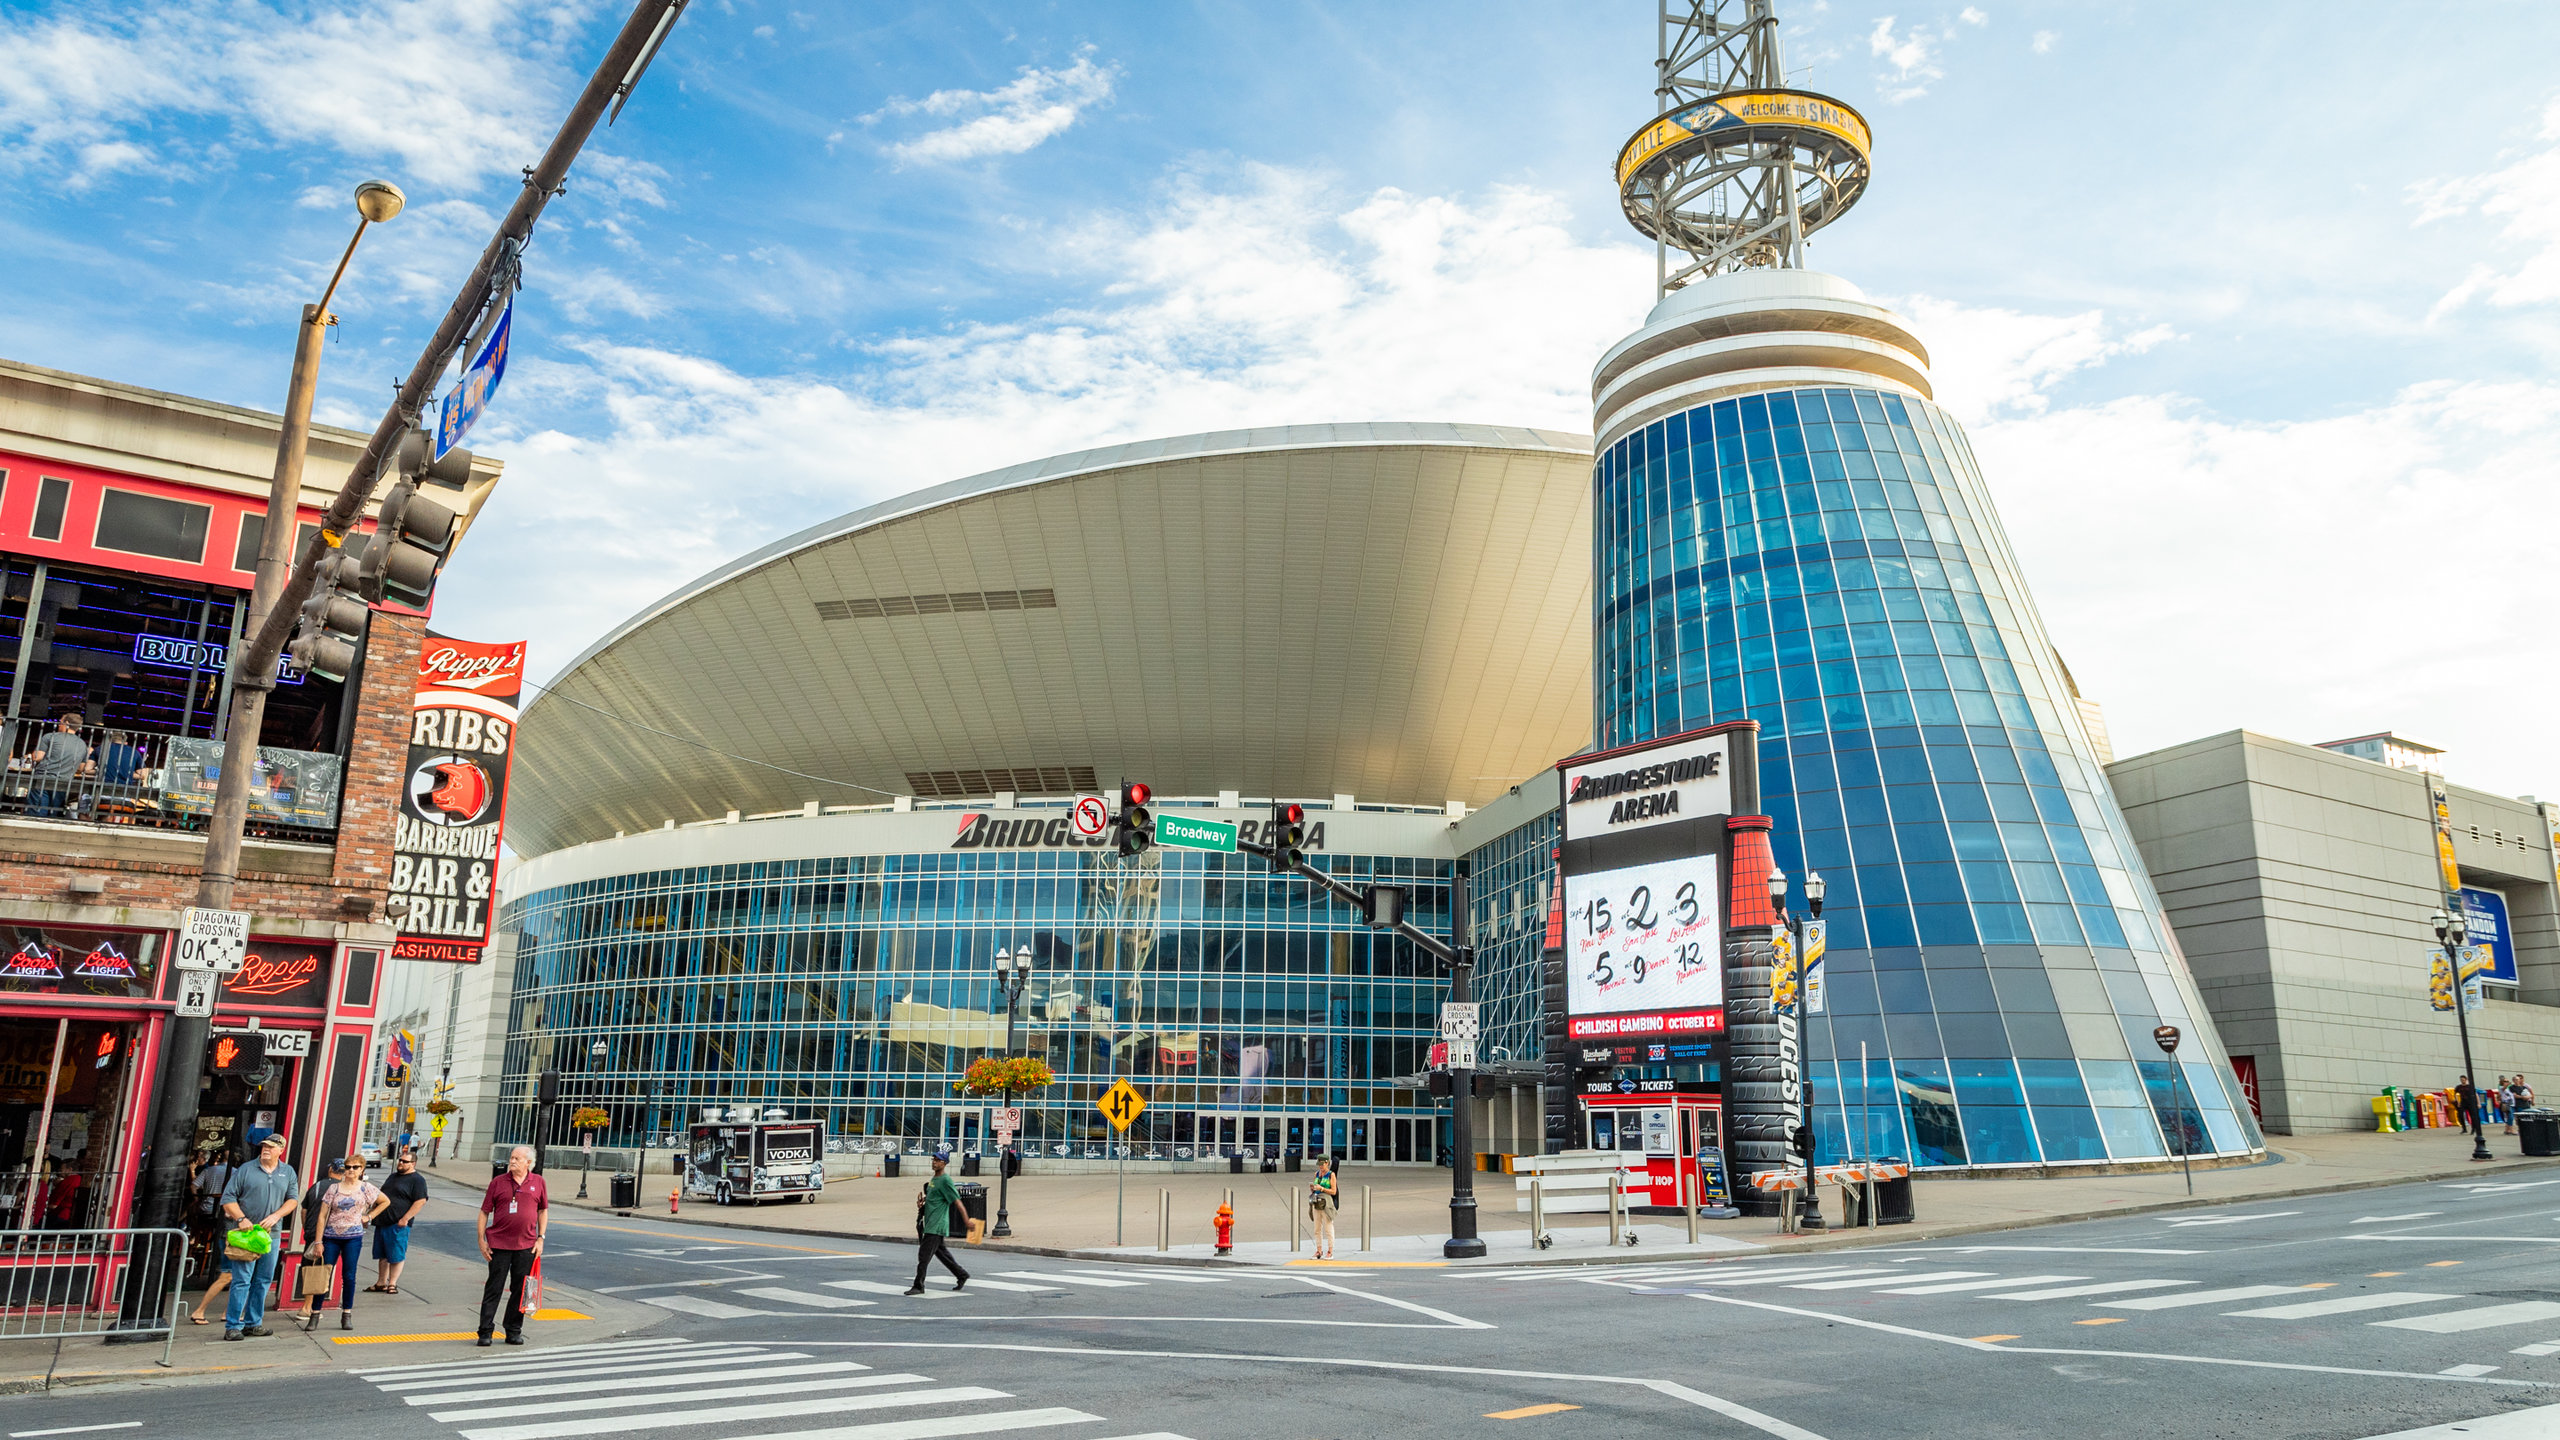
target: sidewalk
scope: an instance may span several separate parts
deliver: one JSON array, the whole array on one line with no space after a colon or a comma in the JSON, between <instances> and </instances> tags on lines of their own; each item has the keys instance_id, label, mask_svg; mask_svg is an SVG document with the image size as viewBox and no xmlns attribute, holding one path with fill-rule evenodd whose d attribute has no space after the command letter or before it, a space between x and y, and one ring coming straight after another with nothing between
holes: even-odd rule
<instances>
[{"instance_id":1,"label":"sidewalk","mask_svg":"<svg viewBox=\"0 0 2560 1440\"><path fill-rule=\"evenodd\" d=\"M162 1341L110 1346L94 1336L64 1340L50 1383L57 1386L252 1372L295 1373L462 1358L471 1353L485 1271L476 1257L458 1260L414 1242L397 1297L362 1292L376 1274L368 1240L352 1332L340 1329L335 1309L325 1312L320 1329L306 1334L293 1312L299 1302L268 1310L269 1338L225 1342L219 1305L206 1311L209 1324L194 1327L181 1317L170 1368L161 1368ZM526 1327L531 1346L589 1343L614 1338L668 1319L669 1312L551 1284L546 1276L546 1305ZM0 1395L42 1390L56 1341L27 1339L0 1342ZM434 1197L419 1220L470 1223L473 1210L445 1190ZM468 1241L468 1231L446 1230L443 1235ZM201 1294L190 1289L186 1297L191 1310Z\"/></svg>"},{"instance_id":2,"label":"sidewalk","mask_svg":"<svg viewBox=\"0 0 2560 1440\"><path fill-rule=\"evenodd\" d=\"M1478 1220L1489 1254L1480 1264L1580 1263L1917 1241L2015 1227L2431 1180L2548 1171L2560 1161L2523 1159L2514 1136L2490 1136L2495 1163L2470 1163L2468 1139L2449 1129L2273 1138L2263 1164L2195 1171L2193 1200L2179 1171L2058 1178L1921 1178L1915 1185L1916 1224L1783 1237L1770 1217L1700 1221L1700 1245L1689 1247L1679 1216L1637 1216L1635 1248L1607 1246L1602 1216L1550 1216L1551 1249L1533 1247L1513 1176L1477 1175ZM1025 1175L1010 1182L1012 1238L983 1248L1131 1261L1210 1259L1213 1212L1230 1189L1235 1193L1237 1254L1227 1263L1313 1265L1302 1206L1311 1173L1173 1174L1130 1165L1124 1212L1112 1175ZM1439 1264L1450 1190L1448 1171L1415 1167L1344 1166L1336 1254L1344 1264ZM910 1165L901 1178L836 1178L815 1202L725 1207L688 1200L680 1221L885 1243L912 1243L915 1194L929 1168ZM652 1177L634 1220L666 1219L666 1178ZM1172 1248L1156 1250L1159 1191L1170 1195ZM1364 1188L1371 1217L1371 1249L1359 1245ZM1289 1247L1292 1212L1300 1216L1300 1249ZM998 1184L985 1175L992 1221Z\"/></svg>"}]
</instances>

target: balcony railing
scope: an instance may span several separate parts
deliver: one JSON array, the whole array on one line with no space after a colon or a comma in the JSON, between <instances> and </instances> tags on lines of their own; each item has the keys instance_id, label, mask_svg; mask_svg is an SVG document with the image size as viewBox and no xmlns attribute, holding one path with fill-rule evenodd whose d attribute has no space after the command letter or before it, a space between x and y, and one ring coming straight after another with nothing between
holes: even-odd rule
<instances>
[{"instance_id":1,"label":"balcony railing","mask_svg":"<svg viewBox=\"0 0 2560 1440\"><path fill-rule=\"evenodd\" d=\"M0 723L0 755L7 757L0 773L0 817L90 825L185 831L202 829L210 815L222 757L222 741L95 725L62 726L58 721L23 719ZM257 772L251 779L247 828L252 837L325 842L334 839L343 762L335 755L261 747Z\"/></svg>"}]
</instances>

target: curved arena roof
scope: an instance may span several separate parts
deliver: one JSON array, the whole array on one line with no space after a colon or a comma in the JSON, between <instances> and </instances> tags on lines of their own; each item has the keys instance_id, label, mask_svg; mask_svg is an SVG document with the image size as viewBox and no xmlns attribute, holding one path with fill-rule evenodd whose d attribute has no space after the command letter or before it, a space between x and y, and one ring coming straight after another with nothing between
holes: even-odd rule
<instances>
[{"instance_id":1,"label":"curved arena roof","mask_svg":"<svg viewBox=\"0 0 2560 1440\"><path fill-rule=\"evenodd\" d=\"M897 795L1060 794L1143 778L1163 794L1337 795L1406 803L1483 802L1586 743L1591 725L1589 439L1519 427L1371 422L1223 432L1082 451L936 485L813 526L719 568L650 606L578 657L525 712L515 759L508 840L526 856L612 835L740 813L879 803Z\"/></svg>"}]
</instances>

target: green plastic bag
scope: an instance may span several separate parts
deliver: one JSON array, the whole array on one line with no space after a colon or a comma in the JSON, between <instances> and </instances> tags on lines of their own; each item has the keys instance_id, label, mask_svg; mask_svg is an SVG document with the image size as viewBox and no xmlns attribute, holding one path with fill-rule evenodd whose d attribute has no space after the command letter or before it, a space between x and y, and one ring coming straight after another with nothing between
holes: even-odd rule
<instances>
[{"instance_id":1,"label":"green plastic bag","mask_svg":"<svg viewBox=\"0 0 2560 1440\"><path fill-rule=\"evenodd\" d=\"M225 1241L227 1247L257 1255L265 1255L273 1249L273 1237L264 1227L253 1225L243 1225L226 1234Z\"/></svg>"}]
</instances>

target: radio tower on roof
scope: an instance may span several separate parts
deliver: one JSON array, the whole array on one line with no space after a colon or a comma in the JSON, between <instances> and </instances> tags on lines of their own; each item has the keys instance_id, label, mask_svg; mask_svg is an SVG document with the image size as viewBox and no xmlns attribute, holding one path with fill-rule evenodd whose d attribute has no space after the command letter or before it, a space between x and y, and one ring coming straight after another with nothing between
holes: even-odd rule
<instances>
[{"instance_id":1,"label":"radio tower on roof","mask_svg":"<svg viewBox=\"0 0 2560 1440\"><path fill-rule=\"evenodd\" d=\"M1625 142L1615 168L1625 215L1657 245L1657 284L1661 296L1705 276L1749 268L1805 268L1805 239L1854 205L1870 178L1869 126L1853 108L1830 97L1787 87L1772 0L1659 0L1658 116Z\"/></svg>"}]
</instances>

